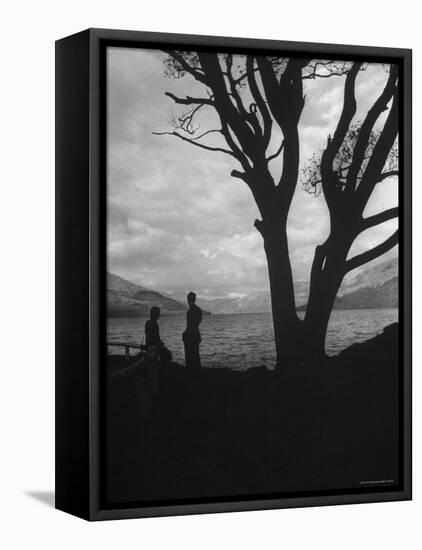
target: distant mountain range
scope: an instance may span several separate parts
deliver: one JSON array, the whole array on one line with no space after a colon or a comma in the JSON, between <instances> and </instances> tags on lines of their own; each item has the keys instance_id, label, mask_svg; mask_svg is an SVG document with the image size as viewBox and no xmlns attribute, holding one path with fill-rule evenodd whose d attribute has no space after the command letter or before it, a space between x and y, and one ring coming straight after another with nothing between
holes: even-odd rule
<instances>
[{"instance_id":1,"label":"distant mountain range","mask_svg":"<svg viewBox=\"0 0 422 550\"><path fill-rule=\"evenodd\" d=\"M396 276L375 287L364 287L347 293L337 297L334 308L337 309L372 309L393 308L398 307L398 277Z\"/></svg>"},{"instance_id":2,"label":"distant mountain range","mask_svg":"<svg viewBox=\"0 0 422 550\"><path fill-rule=\"evenodd\" d=\"M398 306L398 263L396 258L374 266L365 266L353 273L349 277L343 284L335 303L334 309L369 309L392 308ZM223 299L201 299L201 303L212 313L226 314L235 313L265 313L271 311L270 291L264 291L237 298ZM305 281L296 281L295 286L296 301L299 310L305 309L309 290L309 283Z\"/></svg>"},{"instance_id":3,"label":"distant mountain range","mask_svg":"<svg viewBox=\"0 0 422 550\"><path fill-rule=\"evenodd\" d=\"M146 288L127 281L119 276L107 272L107 308L109 317L138 317L148 315L150 308L154 305L160 307L162 314L174 314L186 312L187 307L179 302L158 292Z\"/></svg>"},{"instance_id":4,"label":"distant mountain range","mask_svg":"<svg viewBox=\"0 0 422 550\"><path fill-rule=\"evenodd\" d=\"M201 298L201 302L207 309L213 313L223 314L246 313L264 313L271 312L271 300L269 291L263 291L254 293L242 297L232 298L205 299ZM295 293L298 304L306 303L309 287L308 283L298 280L295 284Z\"/></svg>"},{"instance_id":5,"label":"distant mountain range","mask_svg":"<svg viewBox=\"0 0 422 550\"><path fill-rule=\"evenodd\" d=\"M342 287L336 301L335 308L340 309L372 309L393 308L398 307L398 262L397 257L373 266L364 266L359 270L353 271Z\"/></svg>"},{"instance_id":6,"label":"distant mountain range","mask_svg":"<svg viewBox=\"0 0 422 550\"><path fill-rule=\"evenodd\" d=\"M397 259L392 259L374 266L364 266L350 275L344 282L335 303L334 309L372 309L393 308L398 306L398 264ZM160 307L162 314L179 314L186 311L187 306L177 299L162 294L158 292L127 281L119 276L107 273L107 289L108 317L136 317L148 315L151 305ZM198 299L199 304L206 313L210 312L216 314L258 313L266 313L271 311L270 291L264 291L237 298ZM309 288L308 282L298 280L295 284L296 301L300 310L305 309Z\"/></svg>"}]
</instances>

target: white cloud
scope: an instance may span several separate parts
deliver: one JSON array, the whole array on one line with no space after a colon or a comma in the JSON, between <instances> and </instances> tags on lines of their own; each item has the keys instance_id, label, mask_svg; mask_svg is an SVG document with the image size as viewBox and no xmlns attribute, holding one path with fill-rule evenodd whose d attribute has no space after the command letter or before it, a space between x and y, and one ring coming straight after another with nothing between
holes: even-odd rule
<instances>
[{"instance_id":1,"label":"white cloud","mask_svg":"<svg viewBox=\"0 0 422 550\"><path fill-rule=\"evenodd\" d=\"M164 76L163 54L155 50L109 49L108 182L108 256L109 270L125 278L164 292L179 292L194 288L199 294L214 296L240 295L268 288L267 266L261 236L252 225L259 214L250 192L244 183L230 176L231 169L238 168L235 160L223 154L205 151L168 136L156 136L151 133L168 129L168 120L174 105L163 93L169 90L177 94L203 94L201 87L190 78L169 79ZM328 215L323 197L311 197L298 185L295 193L288 224L289 243L295 278L302 279L308 277L314 249L328 234ZM344 78L337 77L316 81L307 81L305 88L307 99L300 126L302 167L314 152L322 149L339 116ZM382 67L370 67L359 76L358 87L359 114L364 113L386 77ZM394 182L386 182L376 192L367 208L370 213L391 205L398 199ZM389 232L386 223L373 234L363 236L357 247L363 248ZM214 115L207 109L202 119L204 129L216 124ZM281 136L275 133L272 143L274 149L278 146Z\"/></svg>"}]
</instances>

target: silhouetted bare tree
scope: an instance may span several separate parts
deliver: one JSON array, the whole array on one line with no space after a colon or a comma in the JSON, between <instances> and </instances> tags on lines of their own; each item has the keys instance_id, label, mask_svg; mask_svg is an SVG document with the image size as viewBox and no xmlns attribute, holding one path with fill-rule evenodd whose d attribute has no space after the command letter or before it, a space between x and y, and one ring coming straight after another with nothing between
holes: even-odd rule
<instances>
[{"instance_id":1,"label":"silhouetted bare tree","mask_svg":"<svg viewBox=\"0 0 422 550\"><path fill-rule=\"evenodd\" d=\"M155 133L171 135L200 148L229 155L240 164L240 169L233 169L231 175L244 181L251 191L262 218L253 223L262 236L268 265L277 360L278 367L304 350L303 342L309 342L309 347L316 350L316 333L310 341L307 329L313 319L322 326L321 332L326 332L325 314L334 302L328 299L318 305L312 289L305 322L297 317L287 233L287 218L299 176L299 137L298 126L304 105L303 83L304 79L324 78L347 73L345 101L342 117L333 139L329 141L321 163L322 187L329 207L332 220L341 218L344 208L332 173L338 176L333 167L334 160L344 149L353 116L355 111L354 86L357 73L362 65L308 59L222 55L212 53L167 51L166 74L174 79L189 75L202 85L203 95L178 97L169 92L165 93L176 103L184 107L180 115L172 117L172 131ZM376 113L382 109L376 106L368 121L363 123L354 147L356 154L350 166L348 182L361 180L358 203L364 207L369 196L368 176L362 175L362 164L368 148L365 144L366 134L371 137ZM329 264L315 260L311 284L318 288L328 283L332 294L339 276L328 275L327 266L341 261L330 257ZM330 242L341 249L340 256L353 241L352 236L355 225L351 221L343 237L336 228ZM220 126L202 131L197 121L198 113L210 108L216 113ZM329 253L330 244L325 243L317 249L318 259ZM365 159L365 174L376 171L375 163ZM276 177L270 167L271 161L278 161L280 176ZM382 152L378 144L374 146L373 157L379 157ZM353 264L360 265L361 260L357 257L348 267L352 269ZM273 142L276 135L282 136L277 146ZM381 145L385 140L382 133L378 141ZM318 306L322 307L318 321ZM368 219L365 223L370 224L376 221Z\"/></svg>"},{"instance_id":2,"label":"silhouetted bare tree","mask_svg":"<svg viewBox=\"0 0 422 550\"><path fill-rule=\"evenodd\" d=\"M376 185L388 178L398 176L397 162L398 108L397 67L391 67L386 85L361 124L352 124L356 111L355 84L360 64L354 63L346 78L342 113L333 136L329 138L320 162L314 160L306 175L306 183L309 189L315 190L320 185L328 207L330 218L330 234L324 243L316 248L311 273L310 292L304 321L308 352L323 353L327 328L334 302L344 276L352 270L380 256L396 245L398 241L398 229L382 243L352 258L348 257L352 244L363 231L398 217L398 207L391 208L365 218L364 211ZM391 101L391 107L382 129L375 127L381 114L387 110Z\"/></svg>"}]
</instances>

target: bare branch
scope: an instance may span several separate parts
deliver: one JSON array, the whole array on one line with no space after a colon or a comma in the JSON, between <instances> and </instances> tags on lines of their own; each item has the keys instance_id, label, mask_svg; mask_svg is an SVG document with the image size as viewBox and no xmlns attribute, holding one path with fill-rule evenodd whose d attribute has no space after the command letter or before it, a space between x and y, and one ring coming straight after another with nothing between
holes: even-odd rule
<instances>
[{"instance_id":1,"label":"bare branch","mask_svg":"<svg viewBox=\"0 0 422 550\"><path fill-rule=\"evenodd\" d=\"M247 56L246 63L246 72L248 79L250 90L253 98L261 114L263 121L263 130L262 134L264 142L264 151L267 148L271 138L272 120L267 106L262 96L258 87L255 75L254 60L253 56Z\"/></svg>"},{"instance_id":2,"label":"bare branch","mask_svg":"<svg viewBox=\"0 0 422 550\"><path fill-rule=\"evenodd\" d=\"M383 170L389 154L392 149L398 133L398 91L396 86L395 89L393 102L386 121L369 160L361 181L357 189L360 201L362 205L366 204L370 197L376 184L383 179L382 176Z\"/></svg>"},{"instance_id":3,"label":"bare branch","mask_svg":"<svg viewBox=\"0 0 422 550\"><path fill-rule=\"evenodd\" d=\"M210 53L198 52L200 62L206 76L212 84L212 90L214 94L215 106L220 118L223 128L223 133L226 137L224 122L234 132L242 150L249 158L253 158L256 154L256 136L245 118L238 110L233 103L228 93L226 84L217 53Z\"/></svg>"},{"instance_id":4,"label":"bare branch","mask_svg":"<svg viewBox=\"0 0 422 550\"><path fill-rule=\"evenodd\" d=\"M345 273L350 271L361 266L378 257L385 253L394 247L398 243L398 239L399 233L397 229L390 237L380 244L376 246L370 250L355 256L352 258L346 261L344 269Z\"/></svg>"},{"instance_id":5,"label":"bare branch","mask_svg":"<svg viewBox=\"0 0 422 550\"><path fill-rule=\"evenodd\" d=\"M232 170L231 175L232 177L240 179L244 181L246 181L246 174L237 170Z\"/></svg>"},{"instance_id":6,"label":"bare branch","mask_svg":"<svg viewBox=\"0 0 422 550\"><path fill-rule=\"evenodd\" d=\"M277 187L279 188L278 194L283 210L288 211L296 188L299 168L299 156L300 150L298 126L304 104L302 72L309 60L292 58L288 60L284 71L281 75L279 82L274 76L274 72L269 61L259 57L258 63L264 88L270 109L273 117L282 130L285 144L283 150L283 162L281 174Z\"/></svg>"},{"instance_id":7,"label":"bare branch","mask_svg":"<svg viewBox=\"0 0 422 550\"><path fill-rule=\"evenodd\" d=\"M165 95L171 98L174 102L178 104L189 105L196 104L203 105L207 105L214 106L214 102L209 98L198 98L187 96L184 98L177 97L177 96L170 92L165 92Z\"/></svg>"},{"instance_id":8,"label":"bare branch","mask_svg":"<svg viewBox=\"0 0 422 550\"><path fill-rule=\"evenodd\" d=\"M390 100L393 95L395 88L395 83L397 79L397 68L392 66L387 82L381 94L369 110L360 128L359 134L354 148L352 162L347 177L347 184L350 186L355 184L364 159L365 154L375 123L383 111L385 111Z\"/></svg>"},{"instance_id":9,"label":"bare branch","mask_svg":"<svg viewBox=\"0 0 422 550\"><path fill-rule=\"evenodd\" d=\"M305 80L309 79L322 78L329 78L333 76L343 76L347 73L345 72L337 71L333 71L333 72L325 74L314 72L313 73L308 75L304 75L302 78Z\"/></svg>"},{"instance_id":10,"label":"bare branch","mask_svg":"<svg viewBox=\"0 0 422 550\"><path fill-rule=\"evenodd\" d=\"M332 163L342 144L347 134L351 122L355 114L356 110L355 85L356 78L361 66L361 62L355 62L346 77L344 96L343 107L341 115L332 139L330 137L328 140L327 146L323 154L321 164L321 170L326 171L328 176L332 168Z\"/></svg>"},{"instance_id":11,"label":"bare branch","mask_svg":"<svg viewBox=\"0 0 422 550\"><path fill-rule=\"evenodd\" d=\"M176 118L174 115L171 119L170 122L176 130L180 129L189 134L194 135L197 130L198 130L200 126L198 123L195 127L194 122L194 118L197 113L204 105L200 104L195 106L190 106L187 111L184 112Z\"/></svg>"},{"instance_id":12,"label":"bare branch","mask_svg":"<svg viewBox=\"0 0 422 550\"><path fill-rule=\"evenodd\" d=\"M399 176L399 171L397 170L390 170L392 171L385 172L381 174L377 182L378 183L388 178L393 177Z\"/></svg>"},{"instance_id":13,"label":"bare branch","mask_svg":"<svg viewBox=\"0 0 422 550\"><path fill-rule=\"evenodd\" d=\"M389 170L391 171L384 172L380 174L376 177L374 179L371 183L372 186L374 186L379 183L380 183L386 179L393 177L398 177L399 175L399 171L397 170Z\"/></svg>"},{"instance_id":14,"label":"bare branch","mask_svg":"<svg viewBox=\"0 0 422 550\"><path fill-rule=\"evenodd\" d=\"M196 68L190 65L185 59L182 52L180 52L169 50L162 50L175 60L179 64L183 71L187 72L192 75L195 79L204 84L207 85L207 81L205 76L203 72Z\"/></svg>"},{"instance_id":15,"label":"bare branch","mask_svg":"<svg viewBox=\"0 0 422 550\"><path fill-rule=\"evenodd\" d=\"M330 185L332 190L334 186L338 191L352 190L356 189L356 182L358 186L365 172L369 159L371 159L375 146L381 134L381 130L377 129L372 131L369 137L364 156L355 182L347 183L347 176L350 169L356 143L360 133L361 123L359 122L351 125L332 163L332 181ZM302 170L302 184L305 190L312 194L319 194L320 190L319 186L322 182L320 166L321 160L318 153L314 153ZM375 184L391 177L398 176L399 173L397 169L398 159L398 146L393 146L388 154L387 161L385 165L386 171L380 174L377 174Z\"/></svg>"},{"instance_id":16,"label":"bare branch","mask_svg":"<svg viewBox=\"0 0 422 550\"><path fill-rule=\"evenodd\" d=\"M335 201L339 187L339 178L333 169L333 163L340 150L349 131L350 125L356 112L355 84L357 75L362 65L360 62L354 62L346 77L342 112L334 134L333 138L329 137L326 148L322 155L320 169L322 180L322 187L327 204L330 210Z\"/></svg>"},{"instance_id":17,"label":"bare branch","mask_svg":"<svg viewBox=\"0 0 422 550\"><path fill-rule=\"evenodd\" d=\"M225 57L227 71L222 73L227 76L230 88L230 92L229 94L233 99L238 109L239 113L250 126L256 136L261 136L261 130L260 125L254 110L253 109L247 110L243 102L239 89L239 87L234 78L232 69L233 63L233 55L228 53Z\"/></svg>"},{"instance_id":18,"label":"bare branch","mask_svg":"<svg viewBox=\"0 0 422 550\"><path fill-rule=\"evenodd\" d=\"M200 139L209 134L214 133L222 133L221 129L210 129L197 136L190 138L195 141Z\"/></svg>"},{"instance_id":19,"label":"bare branch","mask_svg":"<svg viewBox=\"0 0 422 550\"><path fill-rule=\"evenodd\" d=\"M174 136L180 139L198 147L211 151L220 152L224 153L236 158L233 152L229 150L221 148L208 146L204 144L198 142L193 139L188 138L176 132L152 132L153 135L167 135Z\"/></svg>"},{"instance_id":20,"label":"bare branch","mask_svg":"<svg viewBox=\"0 0 422 550\"><path fill-rule=\"evenodd\" d=\"M233 75L232 71L233 59L233 55L228 53L225 57L226 62L227 72L222 73L227 75L229 83L231 96L232 96L236 104L238 110L240 114L244 116L248 121L249 117L249 114L244 105L241 98L236 85Z\"/></svg>"},{"instance_id":21,"label":"bare branch","mask_svg":"<svg viewBox=\"0 0 422 550\"><path fill-rule=\"evenodd\" d=\"M350 63L346 62L336 62L331 60L325 61L317 60L309 63L307 67L308 71L303 74L303 79L328 78L335 76L343 76L347 74L350 69ZM320 72L319 69L320 69L325 72Z\"/></svg>"},{"instance_id":22,"label":"bare branch","mask_svg":"<svg viewBox=\"0 0 422 550\"><path fill-rule=\"evenodd\" d=\"M231 134L228 126L222 118L220 118L221 124L222 122L222 127L221 131L227 143L231 149L235 157L240 163L245 171L248 172L251 168L248 158L238 146L234 140Z\"/></svg>"},{"instance_id":23,"label":"bare branch","mask_svg":"<svg viewBox=\"0 0 422 550\"><path fill-rule=\"evenodd\" d=\"M281 153L284 147L284 140L283 140L280 145L278 149L274 154L269 156L266 160L269 162L272 160L273 160L278 157Z\"/></svg>"},{"instance_id":24,"label":"bare branch","mask_svg":"<svg viewBox=\"0 0 422 550\"><path fill-rule=\"evenodd\" d=\"M248 76L246 71L239 76L239 77L234 79L234 81L237 86L239 85L243 85L243 82L247 77ZM256 66L254 69L255 72L259 70L258 69ZM247 57L249 57L248 55Z\"/></svg>"},{"instance_id":25,"label":"bare branch","mask_svg":"<svg viewBox=\"0 0 422 550\"><path fill-rule=\"evenodd\" d=\"M363 219L361 226L361 231L365 231L365 230L385 222L398 217L399 213L399 207L394 207L389 209L388 209L379 213L368 217Z\"/></svg>"}]
</instances>

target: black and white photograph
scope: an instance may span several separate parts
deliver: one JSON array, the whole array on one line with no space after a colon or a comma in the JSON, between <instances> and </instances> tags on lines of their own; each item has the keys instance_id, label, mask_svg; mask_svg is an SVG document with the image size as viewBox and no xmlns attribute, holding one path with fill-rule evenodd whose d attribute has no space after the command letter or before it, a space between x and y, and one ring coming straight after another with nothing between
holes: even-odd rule
<instances>
[{"instance_id":1,"label":"black and white photograph","mask_svg":"<svg viewBox=\"0 0 422 550\"><path fill-rule=\"evenodd\" d=\"M402 382L400 277L401 173L401 74L398 63L233 50L149 48L130 45L106 47L106 295L104 421L105 449L102 463L105 501L110 506L201 502L391 491L402 489Z\"/></svg>"},{"instance_id":2,"label":"black and white photograph","mask_svg":"<svg viewBox=\"0 0 422 550\"><path fill-rule=\"evenodd\" d=\"M358 0L344 6L333 0L282 3L270 0L247 6L225 0L147 3L73 0L72 4L24 0L4 6L2 113L2 353L1 416L2 428L0 548L196 550L306 550L413 550L420 539L422 476L417 475L422 449L420 382L421 266L418 255L422 226L419 158L422 73L412 66L422 51L422 37L416 4L406 0L390 5Z\"/></svg>"},{"instance_id":3,"label":"black and white photograph","mask_svg":"<svg viewBox=\"0 0 422 550\"><path fill-rule=\"evenodd\" d=\"M422 476L417 474L422 455L421 360L422 263L418 257L422 233L420 172L422 72L413 61L422 58L422 36L417 2L408 0L392 4L357 0L343 4L330 0L244 4L224 0L171 2L23 0L2 5L2 187L1 216L2 253L1 506L0 549L58 550L220 550L413 550L421 546Z\"/></svg>"}]
</instances>

